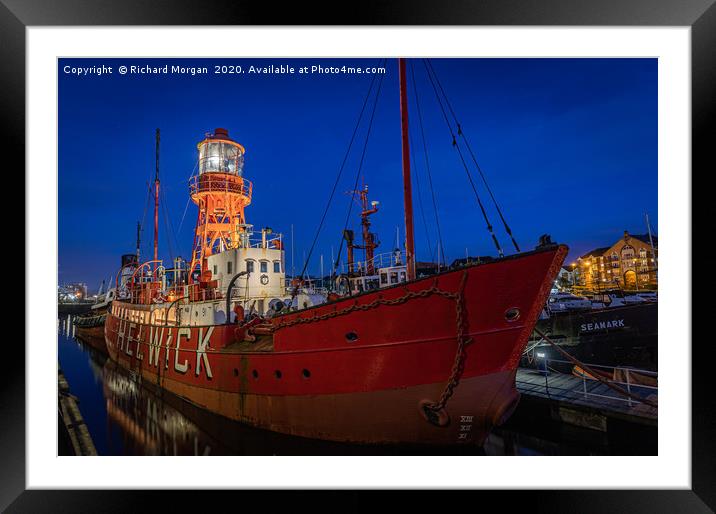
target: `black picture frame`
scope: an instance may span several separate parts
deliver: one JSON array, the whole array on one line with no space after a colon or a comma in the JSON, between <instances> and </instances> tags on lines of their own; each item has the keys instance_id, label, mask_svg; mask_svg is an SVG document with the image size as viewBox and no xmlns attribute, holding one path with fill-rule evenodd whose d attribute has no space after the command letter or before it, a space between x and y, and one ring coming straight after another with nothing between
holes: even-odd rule
<instances>
[{"instance_id":1,"label":"black picture frame","mask_svg":"<svg viewBox=\"0 0 716 514\"><path fill-rule=\"evenodd\" d=\"M210 3L187 0L122 1L100 0L0 0L0 52L2 93L0 97L3 133L2 144L8 151L2 154L20 158L14 169L24 169L25 99L25 29L30 26L101 25L272 25L295 24L318 25L458 25L691 26L692 63L692 178L700 168L703 174L716 170L713 140L716 98L716 7L713 0L546 0L539 1L499 0L432 2L426 0L370 1L328 5L297 3L279 6L266 2L235 0L214 0ZM590 512L710 512L716 510L716 418L710 383L711 341L706 344L692 346L692 490L549 491L509 492L511 508L522 506L535 510ZM23 345L6 343L3 352L4 365L0 380L0 508L12 512L80 511L125 512L142 504L157 493L127 494L121 491L25 491L25 354ZM174 491L174 505L189 506L198 496ZM213 493L211 504L218 506L227 493ZM32 312L25 312L25 322L31 322ZM699 219L699 210L693 213L695 222ZM459 505L461 494L452 499ZM695 304L696 319L701 308Z\"/></svg>"}]
</instances>

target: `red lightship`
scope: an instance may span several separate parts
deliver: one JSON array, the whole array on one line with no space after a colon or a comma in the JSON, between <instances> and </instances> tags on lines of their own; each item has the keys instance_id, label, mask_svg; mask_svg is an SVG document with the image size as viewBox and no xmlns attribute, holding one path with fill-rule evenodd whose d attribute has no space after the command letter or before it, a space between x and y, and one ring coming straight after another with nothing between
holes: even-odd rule
<instances>
[{"instance_id":1,"label":"red lightship","mask_svg":"<svg viewBox=\"0 0 716 514\"><path fill-rule=\"evenodd\" d=\"M189 190L198 210L192 258L188 266L165 269L157 258L134 267L122 285L117 279L118 298L112 302L104 329L110 358L151 382L203 408L256 427L309 438L364 443L482 444L492 427L503 422L519 402L514 378L520 357L568 249L546 239L535 250L455 268L447 268L429 276L416 276L413 236L405 61L400 60L401 108L406 239L404 260L397 254L387 265L372 254L378 240L368 230L368 217L377 211L377 202L367 203L367 189L362 196L363 246L356 245L348 234L349 273L337 281L345 286L328 293L295 276L287 288L283 238L266 227L256 239L243 211L252 202L253 186L243 175L244 148L220 128L199 143L199 170ZM362 267L352 262L352 248L364 248L370 255Z\"/></svg>"}]
</instances>

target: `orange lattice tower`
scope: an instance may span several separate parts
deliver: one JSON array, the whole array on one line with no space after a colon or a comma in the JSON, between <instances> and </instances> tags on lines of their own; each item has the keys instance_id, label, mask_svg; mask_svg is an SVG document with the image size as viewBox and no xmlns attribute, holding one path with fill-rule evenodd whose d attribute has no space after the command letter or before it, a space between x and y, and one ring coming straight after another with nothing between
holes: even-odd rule
<instances>
[{"instance_id":1,"label":"orange lattice tower","mask_svg":"<svg viewBox=\"0 0 716 514\"><path fill-rule=\"evenodd\" d=\"M242 177L245 148L230 138L226 129L217 128L197 145L199 151L198 174L193 177L190 186L191 198L198 207L198 211L192 260L189 270L190 275L199 267L203 276L207 269L207 257L217 252L239 247L242 234L246 229L244 210L251 202L252 190L252 183Z\"/></svg>"}]
</instances>

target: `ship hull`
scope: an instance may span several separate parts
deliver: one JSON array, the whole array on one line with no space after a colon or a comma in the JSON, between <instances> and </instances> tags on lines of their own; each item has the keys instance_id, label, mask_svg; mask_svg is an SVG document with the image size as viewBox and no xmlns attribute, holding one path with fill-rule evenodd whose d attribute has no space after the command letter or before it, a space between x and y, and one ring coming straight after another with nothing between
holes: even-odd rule
<instances>
[{"instance_id":1,"label":"ship hull","mask_svg":"<svg viewBox=\"0 0 716 514\"><path fill-rule=\"evenodd\" d=\"M653 371L658 370L658 303L643 303L583 312L569 312L553 314L550 318L538 321L536 327L551 338L560 348L587 364L610 366L630 366ZM560 361L566 359L547 344L543 344L539 349L548 359ZM560 363L554 362L550 365L567 372L571 371L571 363ZM532 340L539 341L540 337L534 334Z\"/></svg>"},{"instance_id":2,"label":"ship hull","mask_svg":"<svg viewBox=\"0 0 716 514\"><path fill-rule=\"evenodd\" d=\"M508 417L519 400L513 378L522 352L567 249L561 246L457 270L272 318L274 329L270 348L254 351L235 342L234 325L195 326L164 326L143 324L144 317L132 317L132 306L118 302L108 315L105 335L110 356L126 369L200 407L253 426L287 434L336 441L374 443L482 444L490 429ZM451 379L457 382L443 409L432 417L424 408L443 397ZM463 325L464 355L459 358L457 336L459 323Z\"/></svg>"},{"instance_id":3,"label":"ship hull","mask_svg":"<svg viewBox=\"0 0 716 514\"><path fill-rule=\"evenodd\" d=\"M89 346L99 351L104 354L108 354L105 337L105 330L104 330L107 312L106 307L92 312L75 318L72 322L75 326L75 336Z\"/></svg>"},{"instance_id":4,"label":"ship hull","mask_svg":"<svg viewBox=\"0 0 716 514\"><path fill-rule=\"evenodd\" d=\"M88 327L76 327L76 337L83 342L95 349L105 354L108 354L104 333L104 326Z\"/></svg>"},{"instance_id":5,"label":"ship hull","mask_svg":"<svg viewBox=\"0 0 716 514\"><path fill-rule=\"evenodd\" d=\"M381 443L442 444L463 443L482 444L492 428L501 424L513 411L520 399L514 385L515 371L503 371L464 379L449 402L449 421L446 427L437 426L420 417L420 401L438 398L445 383L437 383L377 391L335 394L271 396L202 389L171 379L163 380L161 384L164 389L193 403L197 400L202 408L226 417L255 427L289 435L333 441L356 443ZM157 377L143 371L142 379L149 382Z\"/></svg>"}]
</instances>

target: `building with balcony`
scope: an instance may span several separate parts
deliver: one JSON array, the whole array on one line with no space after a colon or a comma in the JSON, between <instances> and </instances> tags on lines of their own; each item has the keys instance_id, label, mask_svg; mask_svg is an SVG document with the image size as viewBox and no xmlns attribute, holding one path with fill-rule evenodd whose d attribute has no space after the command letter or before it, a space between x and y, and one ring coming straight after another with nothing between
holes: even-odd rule
<instances>
[{"instance_id":1,"label":"building with balcony","mask_svg":"<svg viewBox=\"0 0 716 514\"><path fill-rule=\"evenodd\" d=\"M656 236L651 237L647 234L633 235L624 230L624 236L610 246L597 248L577 258L575 273L575 281L578 285L590 290L596 291L605 289L618 288L628 290L657 289L658 240Z\"/></svg>"}]
</instances>

